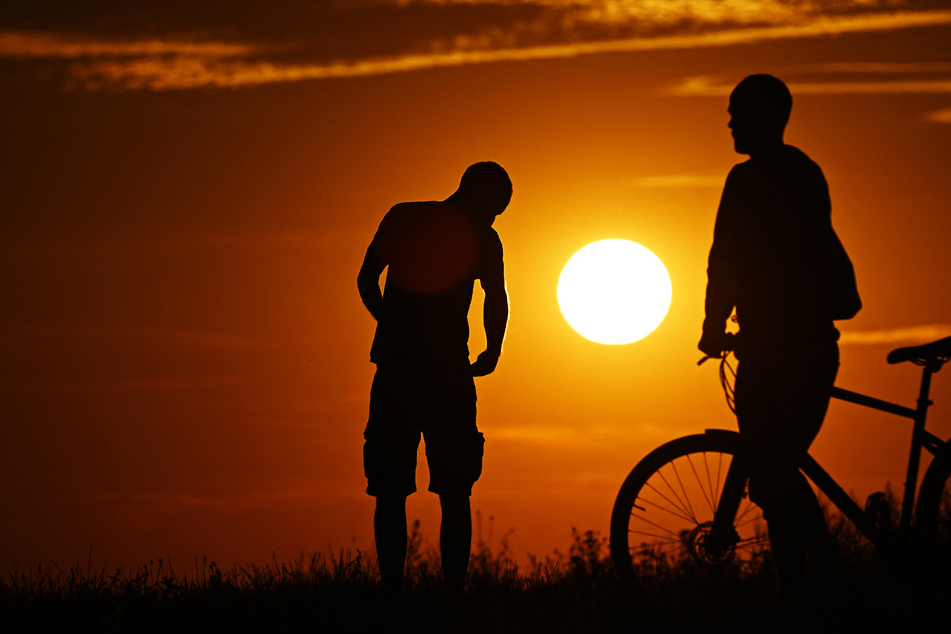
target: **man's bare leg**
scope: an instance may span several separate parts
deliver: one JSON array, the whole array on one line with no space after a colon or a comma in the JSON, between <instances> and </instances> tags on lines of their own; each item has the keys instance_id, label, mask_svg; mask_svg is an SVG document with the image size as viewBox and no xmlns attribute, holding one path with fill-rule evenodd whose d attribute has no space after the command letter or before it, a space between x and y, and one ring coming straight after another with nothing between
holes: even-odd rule
<instances>
[{"instance_id":1,"label":"man's bare leg","mask_svg":"<svg viewBox=\"0 0 951 634\"><path fill-rule=\"evenodd\" d=\"M448 590L462 592L469 560L472 535L472 527L470 501L467 494L460 495L439 495L442 512L440 535L440 548L444 579Z\"/></svg>"},{"instance_id":2,"label":"man's bare leg","mask_svg":"<svg viewBox=\"0 0 951 634\"><path fill-rule=\"evenodd\" d=\"M407 548L406 496L378 496L376 504L374 519L374 529L379 570L384 587L391 590L399 590L402 585Z\"/></svg>"}]
</instances>

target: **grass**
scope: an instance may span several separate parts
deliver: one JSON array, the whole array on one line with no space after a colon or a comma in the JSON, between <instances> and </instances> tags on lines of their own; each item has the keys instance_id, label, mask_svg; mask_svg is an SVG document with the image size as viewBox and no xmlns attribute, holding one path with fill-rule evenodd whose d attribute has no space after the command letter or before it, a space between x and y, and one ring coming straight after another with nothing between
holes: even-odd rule
<instances>
[{"instance_id":1,"label":"grass","mask_svg":"<svg viewBox=\"0 0 951 634\"><path fill-rule=\"evenodd\" d=\"M424 548L418 522L411 529L405 592L395 597L381 589L374 558L359 551L338 550L288 563L271 562L261 566L221 568L214 562L196 561L189 571L161 559L129 572L51 567L10 574L0 585L0 625L7 631L71 630L112 632L223 631L399 631L404 623L417 632L503 632L696 631L720 623L735 631L797 631L808 622L809 629L836 623L825 610L832 605L839 620L880 631L887 625L897 627L928 623L931 618L944 615L951 590L947 568L929 567L933 574L921 574L925 568L876 555L844 520L833 517L830 523L842 557L842 579L834 600L804 612L782 605L777 597L775 576L767 551L751 566L711 570L681 562L673 566L657 560L644 580L645 595L633 594L619 583L610 561L607 540L594 531L574 532L567 552L531 559L529 565L521 568L511 556L505 535L496 549L491 548L491 522L488 540L478 539L471 558L465 595L449 595L443 590L438 552Z\"/></svg>"}]
</instances>

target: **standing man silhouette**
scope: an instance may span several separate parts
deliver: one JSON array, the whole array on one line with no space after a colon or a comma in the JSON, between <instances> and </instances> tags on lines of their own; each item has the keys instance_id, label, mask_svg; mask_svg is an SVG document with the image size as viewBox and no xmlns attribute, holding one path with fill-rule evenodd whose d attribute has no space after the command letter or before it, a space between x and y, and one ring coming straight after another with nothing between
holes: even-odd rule
<instances>
[{"instance_id":1,"label":"standing man silhouette","mask_svg":"<svg viewBox=\"0 0 951 634\"><path fill-rule=\"evenodd\" d=\"M730 171L720 201L709 260L703 331L698 348L710 357L719 358L730 346L725 324L735 308L740 329L734 344L739 363L735 386L735 403L744 461L750 472L749 495L763 510L783 597L795 601L810 594L835 563L833 547L821 508L808 482L799 471L799 461L819 431L827 409L838 366L838 332L832 320L851 318L861 307L852 266L833 229L828 187L821 169L801 151L784 143L784 131L793 103L786 84L771 75L751 75L739 83L730 96L729 113L735 152L751 157Z\"/></svg>"},{"instance_id":2,"label":"standing man silhouette","mask_svg":"<svg viewBox=\"0 0 951 634\"><path fill-rule=\"evenodd\" d=\"M508 315L508 299L505 287L502 244L492 225L511 200L512 184L505 170L495 162L480 162L467 168L456 191L444 201L402 203L393 207L383 219L369 247L357 280L362 301L378 322L370 359L378 365L371 390L369 418L365 433L364 462L368 494L376 497L374 526L380 574L384 585L392 590L401 587L407 548L406 496L416 491L415 476L417 449L423 434L430 471L429 490L439 495L441 510L440 547L445 584L455 592L463 589L471 544L471 487L481 474L484 438L476 427L476 395L473 377L491 374L499 361ZM475 282L478 278L485 294L483 319L488 348L470 366L468 344L468 314ZM383 294L378 283L384 268L388 270Z\"/></svg>"}]
</instances>

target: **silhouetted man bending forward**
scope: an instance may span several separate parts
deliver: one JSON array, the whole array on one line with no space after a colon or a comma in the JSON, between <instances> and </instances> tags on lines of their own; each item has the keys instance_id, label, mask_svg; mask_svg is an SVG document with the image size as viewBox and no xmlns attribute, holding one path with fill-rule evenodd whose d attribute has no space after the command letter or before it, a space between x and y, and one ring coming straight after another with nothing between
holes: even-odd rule
<instances>
[{"instance_id":1,"label":"silhouetted man bending forward","mask_svg":"<svg viewBox=\"0 0 951 634\"><path fill-rule=\"evenodd\" d=\"M469 499L472 486L481 474L484 438L476 427L476 396L473 376L484 376L495 370L500 354L508 317L508 297L505 289L502 244L492 224L509 204L513 187L505 170L493 161L474 164L465 171L457 191L444 201L396 204L385 216L367 252L358 277L358 286L363 303L378 322L370 359L378 365L371 390L369 418L365 433L364 464L368 482L367 493L377 498L374 524L380 572L384 585L394 589L401 585L407 548L406 497L416 491L415 476L417 449L423 435L430 472L429 490L438 494L442 510L440 546L445 583L453 590L462 590L470 552L471 518ZM470 366L467 317L475 282L478 278L485 293L483 320L488 346ZM384 293L380 292L379 277L388 267Z\"/></svg>"},{"instance_id":2,"label":"silhouetted man bending forward","mask_svg":"<svg viewBox=\"0 0 951 634\"><path fill-rule=\"evenodd\" d=\"M832 545L819 503L797 466L821 427L838 367L838 336L833 320L850 318L861 308L851 264L832 228L829 190L821 169L797 148L784 144L783 135L793 100L783 81L768 75L753 75L741 81L730 96L729 113L735 151L751 158L730 171L721 198L709 260L703 332L698 348L715 358L730 345L725 339L726 322L735 308L740 330L735 342L739 362L735 386L735 403L744 457L749 466L749 497L763 509L782 594L791 600L814 589L833 561Z\"/></svg>"}]
</instances>

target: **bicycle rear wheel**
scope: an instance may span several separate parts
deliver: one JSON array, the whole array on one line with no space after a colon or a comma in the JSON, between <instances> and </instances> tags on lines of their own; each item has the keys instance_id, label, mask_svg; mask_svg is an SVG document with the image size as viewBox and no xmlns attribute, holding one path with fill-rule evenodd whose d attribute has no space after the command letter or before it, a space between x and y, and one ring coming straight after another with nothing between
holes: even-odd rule
<instances>
[{"instance_id":1,"label":"bicycle rear wheel","mask_svg":"<svg viewBox=\"0 0 951 634\"><path fill-rule=\"evenodd\" d=\"M732 432L714 430L706 434L683 437L661 446L646 456L630 473L618 494L612 514L610 545L615 568L622 580L634 583L640 577L659 573L683 566L723 567L728 566L747 568L762 561L767 541L765 522L760 509L743 494L733 525L736 533L727 547L710 548L708 539L730 465L737 450L738 435Z\"/></svg>"},{"instance_id":2,"label":"bicycle rear wheel","mask_svg":"<svg viewBox=\"0 0 951 634\"><path fill-rule=\"evenodd\" d=\"M939 546L946 556L951 548L951 448L935 456L925 475L920 489L916 511L916 525L920 534L929 546Z\"/></svg>"}]
</instances>

